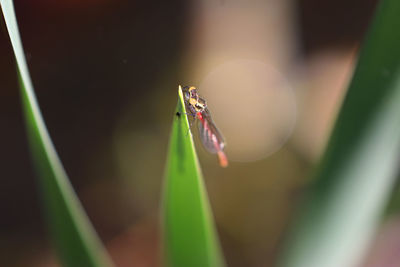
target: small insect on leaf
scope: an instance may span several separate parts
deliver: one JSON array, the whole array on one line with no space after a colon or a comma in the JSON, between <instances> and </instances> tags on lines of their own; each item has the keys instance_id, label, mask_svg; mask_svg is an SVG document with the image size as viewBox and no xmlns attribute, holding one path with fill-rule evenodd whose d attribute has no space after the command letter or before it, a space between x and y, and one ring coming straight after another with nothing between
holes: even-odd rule
<instances>
[{"instance_id":1,"label":"small insect on leaf","mask_svg":"<svg viewBox=\"0 0 400 267\"><path fill-rule=\"evenodd\" d=\"M219 163L221 167L228 167L228 160L223 150L225 146L225 142L223 137L213 121L205 99L199 96L196 87L192 86L185 86L183 89L185 105L188 115L192 115L197 122L199 133L199 135L203 145L208 152L213 154L217 154L219 159Z\"/></svg>"}]
</instances>

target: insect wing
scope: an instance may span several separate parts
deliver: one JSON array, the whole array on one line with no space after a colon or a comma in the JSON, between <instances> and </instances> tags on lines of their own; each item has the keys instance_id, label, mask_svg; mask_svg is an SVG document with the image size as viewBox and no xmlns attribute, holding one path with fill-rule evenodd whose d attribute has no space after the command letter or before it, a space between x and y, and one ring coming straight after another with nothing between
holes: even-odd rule
<instances>
[{"instance_id":1,"label":"insect wing","mask_svg":"<svg viewBox=\"0 0 400 267\"><path fill-rule=\"evenodd\" d=\"M203 144L207 151L214 154L218 152L218 151L222 151L225 145L224 140L221 134L213 122L207 109L203 112L198 114L198 126L200 138Z\"/></svg>"}]
</instances>

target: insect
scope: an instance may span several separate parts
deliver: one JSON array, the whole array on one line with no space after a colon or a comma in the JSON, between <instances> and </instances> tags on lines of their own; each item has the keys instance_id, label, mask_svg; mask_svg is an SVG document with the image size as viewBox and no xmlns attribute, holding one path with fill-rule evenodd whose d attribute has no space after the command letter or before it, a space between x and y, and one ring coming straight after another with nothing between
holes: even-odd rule
<instances>
[{"instance_id":1,"label":"insect","mask_svg":"<svg viewBox=\"0 0 400 267\"><path fill-rule=\"evenodd\" d=\"M184 95L185 105L188 115L194 116L192 117L199 122L197 124L199 130L199 134L203 145L207 151L213 154L217 154L219 160L219 164L223 167L227 167L228 161L226 156L223 150L225 146L225 142L222 135L215 125L213 121L205 99L204 99L198 95L196 87L192 86L186 86L182 88L182 90Z\"/></svg>"}]
</instances>

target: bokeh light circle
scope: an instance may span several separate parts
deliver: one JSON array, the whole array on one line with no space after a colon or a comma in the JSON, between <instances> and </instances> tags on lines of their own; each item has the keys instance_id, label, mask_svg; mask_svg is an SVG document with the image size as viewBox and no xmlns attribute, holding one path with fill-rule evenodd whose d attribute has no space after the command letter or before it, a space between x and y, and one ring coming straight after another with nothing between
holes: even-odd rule
<instances>
[{"instance_id":1,"label":"bokeh light circle","mask_svg":"<svg viewBox=\"0 0 400 267\"><path fill-rule=\"evenodd\" d=\"M226 150L230 160L239 161L255 161L270 155L279 150L286 142L292 133L296 119L296 98L286 78L276 69L261 61L244 59L227 62L210 71L199 85L199 92L206 98L216 124L221 130L227 142Z\"/></svg>"}]
</instances>

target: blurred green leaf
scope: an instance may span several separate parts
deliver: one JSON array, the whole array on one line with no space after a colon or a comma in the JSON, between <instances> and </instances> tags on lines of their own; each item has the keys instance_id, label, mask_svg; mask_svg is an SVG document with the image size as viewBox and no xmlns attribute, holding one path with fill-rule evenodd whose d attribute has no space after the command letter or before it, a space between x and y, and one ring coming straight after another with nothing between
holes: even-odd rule
<instances>
[{"instance_id":1,"label":"blurred green leaf","mask_svg":"<svg viewBox=\"0 0 400 267\"><path fill-rule=\"evenodd\" d=\"M181 88L179 88L179 95L176 113L173 123L172 128L164 189L163 210L164 216L163 220L165 252L167 266L182 267L190 266L191 267L213 267L224 266L224 264L214 226L212 213L210 209L206 191L192 139L184 104Z\"/></svg>"},{"instance_id":2,"label":"blurred green leaf","mask_svg":"<svg viewBox=\"0 0 400 267\"><path fill-rule=\"evenodd\" d=\"M357 66L325 154L316 173L316 179L303 206L299 210L299 220L289 234L288 245L281 258L280 266L289 267L337 267L358 266L378 223L388 199L399 168L400 142L400 0L383 0L380 4L361 50Z\"/></svg>"},{"instance_id":3,"label":"blurred green leaf","mask_svg":"<svg viewBox=\"0 0 400 267\"><path fill-rule=\"evenodd\" d=\"M396 179L396 184L394 185L394 189L391 194L389 202L384 212L384 218L386 219L390 217L394 216L398 214L400 209L400 175L398 175Z\"/></svg>"},{"instance_id":4,"label":"blurred green leaf","mask_svg":"<svg viewBox=\"0 0 400 267\"><path fill-rule=\"evenodd\" d=\"M13 5L12 1L6 0L0 0L0 4L3 11L4 17L16 59L22 98L29 139L32 151L32 156L40 178L41 191L44 204L46 208L46 215L60 256L64 266L69 266L73 267L82 266L88 267L93 266L112 266L111 262L104 250L71 186L49 136L38 106L26 62L19 33Z\"/></svg>"}]
</instances>

